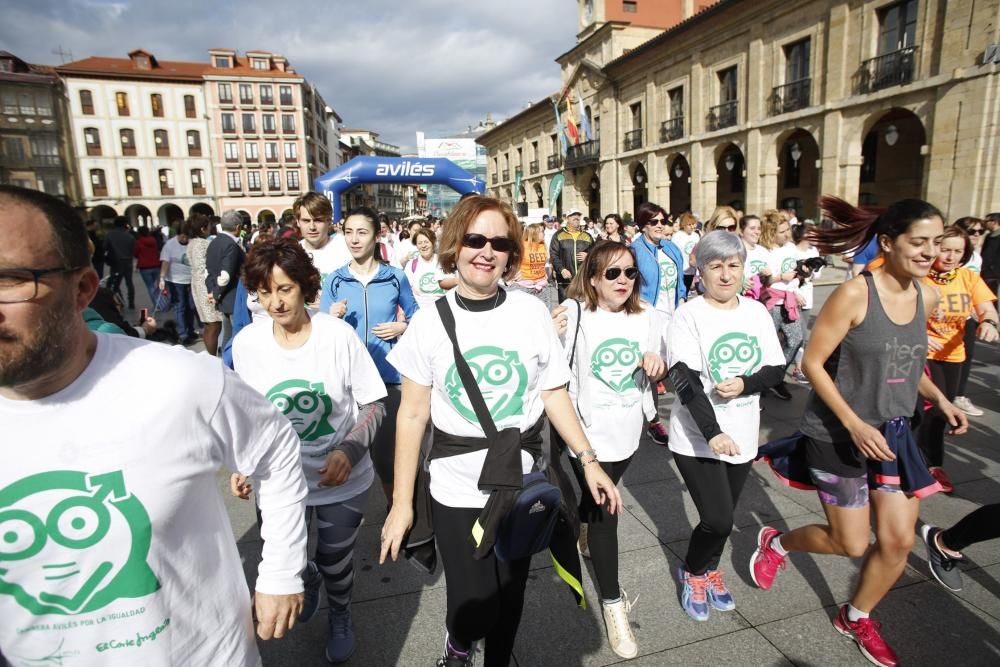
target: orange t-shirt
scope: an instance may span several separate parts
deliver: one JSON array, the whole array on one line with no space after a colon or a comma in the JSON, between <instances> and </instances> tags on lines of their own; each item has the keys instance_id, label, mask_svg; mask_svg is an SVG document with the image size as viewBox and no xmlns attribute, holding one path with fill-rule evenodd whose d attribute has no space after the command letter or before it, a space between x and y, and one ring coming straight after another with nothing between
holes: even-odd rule
<instances>
[{"instance_id":1,"label":"orange t-shirt","mask_svg":"<svg viewBox=\"0 0 1000 667\"><path fill-rule=\"evenodd\" d=\"M964 342L966 322L973 313L976 306L997 298L977 273L963 267L957 269L956 277L949 284L939 284L928 276L923 279L924 284L936 288L940 295L940 300L934 312L929 315L927 326L928 338L941 344L943 348L935 352L928 349L928 359L949 362L963 362L966 357Z\"/></svg>"},{"instance_id":2,"label":"orange t-shirt","mask_svg":"<svg viewBox=\"0 0 1000 667\"><path fill-rule=\"evenodd\" d=\"M547 262L547 254L544 242L538 243L525 243L524 247L525 257L521 265L521 275L523 280L542 280L546 278L545 270L545 266Z\"/></svg>"}]
</instances>

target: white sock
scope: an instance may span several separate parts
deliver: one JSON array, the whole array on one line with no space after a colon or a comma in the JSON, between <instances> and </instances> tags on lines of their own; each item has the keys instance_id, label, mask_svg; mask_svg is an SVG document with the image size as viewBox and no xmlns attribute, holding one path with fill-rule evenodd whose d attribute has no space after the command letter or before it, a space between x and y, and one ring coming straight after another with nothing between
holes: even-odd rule
<instances>
[{"instance_id":1,"label":"white sock","mask_svg":"<svg viewBox=\"0 0 1000 667\"><path fill-rule=\"evenodd\" d=\"M616 604L622 601L622 599L619 595L619 597L615 599L602 599L602 605L606 606L610 606L611 605Z\"/></svg>"},{"instance_id":2,"label":"white sock","mask_svg":"<svg viewBox=\"0 0 1000 667\"><path fill-rule=\"evenodd\" d=\"M862 619L869 617L869 613L859 610L852 605L849 604L847 607L847 611L846 613L847 617L850 622L856 622Z\"/></svg>"},{"instance_id":3,"label":"white sock","mask_svg":"<svg viewBox=\"0 0 1000 667\"><path fill-rule=\"evenodd\" d=\"M780 540L780 536L777 536L772 539L770 543L770 547L774 550L781 556L787 556L788 552L781 544Z\"/></svg>"}]
</instances>

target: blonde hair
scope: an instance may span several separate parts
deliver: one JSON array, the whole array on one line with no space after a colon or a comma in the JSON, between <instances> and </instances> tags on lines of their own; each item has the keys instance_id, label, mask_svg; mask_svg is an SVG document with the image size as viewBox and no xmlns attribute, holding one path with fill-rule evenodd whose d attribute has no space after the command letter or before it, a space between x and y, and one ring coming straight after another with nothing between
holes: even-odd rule
<instances>
[{"instance_id":1,"label":"blonde hair","mask_svg":"<svg viewBox=\"0 0 1000 667\"><path fill-rule=\"evenodd\" d=\"M544 242L544 225L540 223L533 223L524 228L523 241L526 243L540 243Z\"/></svg>"},{"instance_id":2,"label":"blonde hair","mask_svg":"<svg viewBox=\"0 0 1000 667\"><path fill-rule=\"evenodd\" d=\"M735 223L739 223L739 216L737 212L733 207L727 206L717 206L712 215L704 226L703 231L705 233L715 230L720 221L728 217L732 219Z\"/></svg>"},{"instance_id":3,"label":"blonde hair","mask_svg":"<svg viewBox=\"0 0 1000 667\"><path fill-rule=\"evenodd\" d=\"M782 212L776 209L770 209L765 211L761 217L761 235L759 240L759 244L770 250L777 247L777 231L781 224L788 221L786 215Z\"/></svg>"}]
</instances>

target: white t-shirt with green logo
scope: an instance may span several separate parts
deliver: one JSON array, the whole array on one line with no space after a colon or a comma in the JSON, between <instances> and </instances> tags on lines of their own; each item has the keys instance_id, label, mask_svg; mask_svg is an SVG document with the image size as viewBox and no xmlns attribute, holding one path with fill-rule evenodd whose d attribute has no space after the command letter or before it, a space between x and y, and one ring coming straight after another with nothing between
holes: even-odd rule
<instances>
[{"instance_id":1,"label":"white t-shirt with green logo","mask_svg":"<svg viewBox=\"0 0 1000 667\"><path fill-rule=\"evenodd\" d=\"M438 282L446 277L439 265L436 254L430 262L419 256L409 260L403 266L405 274L413 291L414 298L420 308L432 307L434 302L446 292L439 286Z\"/></svg>"},{"instance_id":2,"label":"white t-shirt with green logo","mask_svg":"<svg viewBox=\"0 0 1000 667\"><path fill-rule=\"evenodd\" d=\"M779 274L795 270L796 264L799 257L799 253L797 248L794 243L789 242L770 251L769 266L773 277L770 287L777 290L795 291L798 284L798 280L794 279L788 282L778 281Z\"/></svg>"},{"instance_id":3,"label":"white t-shirt with green logo","mask_svg":"<svg viewBox=\"0 0 1000 667\"><path fill-rule=\"evenodd\" d=\"M682 405L678 395L672 407L669 429L669 448L677 454L717 459L733 463L740 463L752 460L757 452L759 434L759 394L723 399L714 392L715 385L724 380L754 373L763 366L785 364L784 358L771 316L760 302L739 297L738 307L730 311L710 306L704 297L698 297L680 306L674 315L668 333L668 366L682 362L699 374L706 393L713 406L719 427L735 441L740 450L739 456L719 456L712 452L687 408Z\"/></svg>"},{"instance_id":4,"label":"white t-shirt with green logo","mask_svg":"<svg viewBox=\"0 0 1000 667\"><path fill-rule=\"evenodd\" d=\"M464 357L478 381L483 397L498 430L513 427L526 430L538 420L544 409L540 392L564 386L569 380L569 370L549 314L542 300L519 291L508 291L504 302L494 310L474 313L458 307L453 289L446 296L456 322L457 338ZM400 374L418 384L431 387L431 420L436 427L451 435L485 438L455 367L453 349L436 307L418 309L401 339L387 357ZM482 450L456 456L434 459L430 465L430 492L436 501L450 507L483 508L490 494L479 491L477 484L487 452ZM529 472L533 463L530 454L521 450L523 472Z\"/></svg>"},{"instance_id":5,"label":"white t-shirt with green logo","mask_svg":"<svg viewBox=\"0 0 1000 667\"><path fill-rule=\"evenodd\" d=\"M300 439L303 470L309 490L307 505L322 505L342 502L366 490L374 480L374 470L368 453L353 468L349 479L341 486L319 487L320 471L325 465L327 456L357 424L358 406L380 400L386 396L385 386L371 357L351 326L342 320L323 313L312 314L312 330L306 343L293 350L282 348L275 340L272 321L253 323L242 330L233 341L234 368L247 383L271 401L290 422Z\"/></svg>"},{"instance_id":6,"label":"white t-shirt with green logo","mask_svg":"<svg viewBox=\"0 0 1000 667\"><path fill-rule=\"evenodd\" d=\"M299 241L301 245L311 257L314 265L321 274L321 283L329 275L349 262L352 258L346 244L346 237L342 234L337 234L329 239L327 243L320 249L314 249L304 240Z\"/></svg>"},{"instance_id":7,"label":"white t-shirt with green logo","mask_svg":"<svg viewBox=\"0 0 1000 667\"><path fill-rule=\"evenodd\" d=\"M676 263L662 250L657 250L656 258L658 263L660 280L656 304L656 309L666 314L668 318L674 313L676 300L677 284L679 278Z\"/></svg>"},{"instance_id":8,"label":"white t-shirt with green logo","mask_svg":"<svg viewBox=\"0 0 1000 667\"><path fill-rule=\"evenodd\" d=\"M263 559L258 570L257 591L275 594L301 593L306 541L303 503L306 493L296 435L270 403L212 357L123 336L97 334L97 351L87 368L72 384L52 396L32 402L0 399L0 418L5 446L0 473L0 651L12 665L91 665L114 666L224 665L251 666L260 664L251 622L250 596L221 490L220 469L253 476L262 514Z\"/></svg>"},{"instance_id":9,"label":"white t-shirt with green logo","mask_svg":"<svg viewBox=\"0 0 1000 667\"><path fill-rule=\"evenodd\" d=\"M671 241L681 250L683 265L683 272L690 275L695 273L696 267L690 264L689 259L690 254L700 239L698 232L687 233L680 230L673 234Z\"/></svg>"},{"instance_id":10,"label":"white t-shirt with green logo","mask_svg":"<svg viewBox=\"0 0 1000 667\"><path fill-rule=\"evenodd\" d=\"M758 244L753 248L747 251L744 274L746 279L758 274L764 267L770 267L771 257L770 259L771 252L763 246Z\"/></svg>"}]
</instances>

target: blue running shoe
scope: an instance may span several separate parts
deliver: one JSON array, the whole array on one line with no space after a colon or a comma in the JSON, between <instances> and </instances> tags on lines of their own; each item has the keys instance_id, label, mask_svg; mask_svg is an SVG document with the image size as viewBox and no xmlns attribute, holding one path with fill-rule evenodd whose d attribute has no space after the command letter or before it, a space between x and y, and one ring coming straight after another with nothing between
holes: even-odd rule
<instances>
[{"instance_id":1,"label":"blue running shoe","mask_svg":"<svg viewBox=\"0 0 1000 667\"><path fill-rule=\"evenodd\" d=\"M727 611L734 610L736 606L733 598L726 586L723 580L723 573L719 570L708 570L705 575L708 581L707 591L709 602L714 609L722 611Z\"/></svg>"},{"instance_id":2,"label":"blue running shoe","mask_svg":"<svg viewBox=\"0 0 1000 667\"><path fill-rule=\"evenodd\" d=\"M350 606L342 610L331 609L329 615L329 633L325 648L327 660L332 663L339 663L347 661L355 651L355 636L352 623Z\"/></svg>"},{"instance_id":3,"label":"blue running shoe","mask_svg":"<svg viewBox=\"0 0 1000 667\"><path fill-rule=\"evenodd\" d=\"M305 623L312 619L318 610L320 601L320 596L323 580L322 575L317 566L313 561L308 561L302 576L304 587L304 598L303 607L298 618L298 623Z\"/></svg>"},{"instance_id":4,"label":"blue running shoe","mask_svg":"<svg viewBox=\"0 0 1000 667\"><path fill-rule=\"evenodd\" d=\"M681 606L692 619L700 622L709 620L709 606L707 600L708 579L706 575L696 576L688 572L681 566L678 570L678 578L683 587L681 598Z\"/></svg>"}]
</instances>

